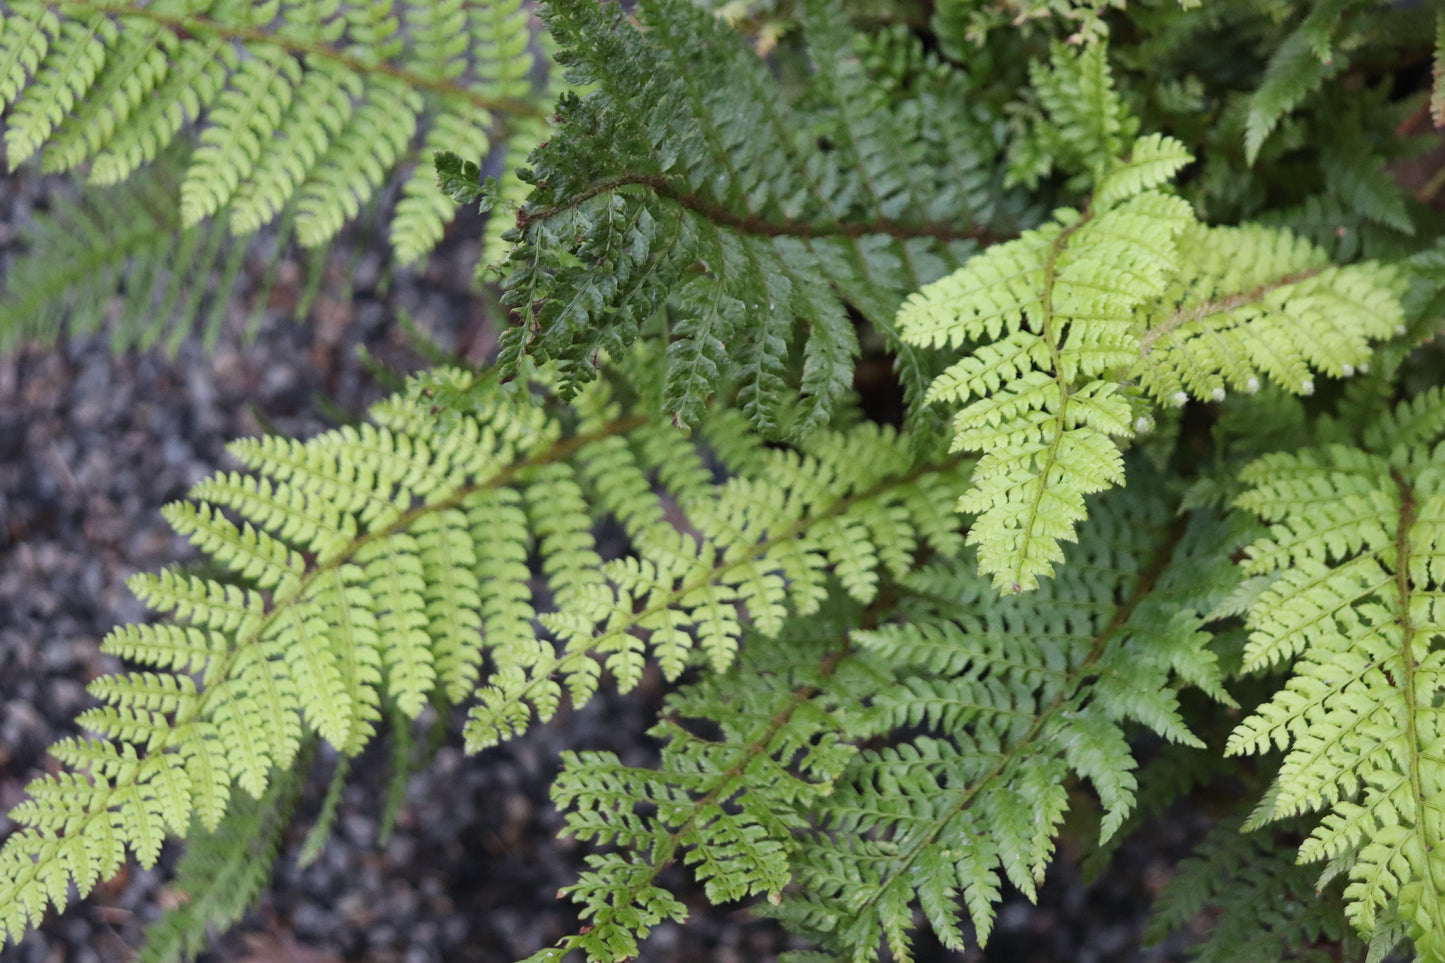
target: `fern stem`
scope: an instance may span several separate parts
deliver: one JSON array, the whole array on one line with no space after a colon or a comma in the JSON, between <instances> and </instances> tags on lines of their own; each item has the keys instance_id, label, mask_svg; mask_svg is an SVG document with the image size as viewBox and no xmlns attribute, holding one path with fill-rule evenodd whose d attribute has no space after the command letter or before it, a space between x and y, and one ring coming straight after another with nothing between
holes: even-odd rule
<instances>
[{"instance_id":1,"label":"fern stem","mask_svg":"<svg viewBox=\"0 0 1445 963\"><path fill-rule=\"evenodd\" d=\"M729 227L745 234L769 237L825 238L844 237L855 240L872 235L886 235L901 240L925 238L941 241L974 240L984 245L1010 240L1014 235L999 234L978 226L966 227L936 223L910 224L879 218L870 221L821 223L786 220L781 222L738 212L731 208L675 188L670 179L664 175L630 172L591 185L565 201L525 212L524 221L546 220L574 209L593 197L633 185L642 186L717 225Z\"/></svg>"},{"instance_id":2,"label":"fern stem","mask_svg":"<svg viewBox=\"0 0 1445 963\"><path fill-rule=\"evenodd\" d=\"M1411 797L1415 812L1411 814L1412 829L1421 853L1430 853L1434 847L1425 816L1430 804L1425 788L1420 762L1425 751L1420 738L1420 717L1415 678L1419 663L1412 649L1418 629L1412 616L1410 604L1414 592L1409 572L1412 553L1410 534L1416 520L1416 506L1413 489L1398 468L1392 468L1391 475L1397 489L1400 505L1396 541L1395 578L1397 618L1401 628L1400 659L1401 677L1397 682L1405 710L1404 738L1408 749L1406 754ZM1445 880L1434 879L1435 860L1426 858L1421 861L1426 878L1422 881L1428 892L1445 893Z\"/></svg>"}]
</instances>

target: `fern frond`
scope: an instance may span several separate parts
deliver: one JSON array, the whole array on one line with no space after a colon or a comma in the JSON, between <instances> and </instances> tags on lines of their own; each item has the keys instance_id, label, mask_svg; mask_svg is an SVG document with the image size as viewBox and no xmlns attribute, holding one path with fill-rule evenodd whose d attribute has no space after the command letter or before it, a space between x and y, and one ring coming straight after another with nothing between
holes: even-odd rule
<instances>
[{"instance_id":1,"label":"fern frond","mask_svg":"<svg viewBox=\"0 0 1445 963\"><path fill-rule=\"evenodd\" d=\"M1193 221L1186 204L1153 191L1145 191L1102 213L1087 215L1062 210L1056 223L989 250L961 270L913 295L900 312L898 323L904 338L914 344L961 346L987 338L995 340L939 375L928 392L929 401L957 403L953 449L984 451L968 492L959 499L959 510L979 513L968 540L980 546L979 562L999 588L1013 592L1034 588L1061 558L1058 542L1072 539L1075 525L1084 517L1083 496L1122 482L1122 458L1113 439L1132 436L1135 418L1119 384L1108 376L1137 359L1139 343L1132 312L1138 304L1161 294L1175 266L1174 238Z\"/></svg>"},{"instance_id":2,"label":"fern frond","mask_svg":"<svg viewBox=\"0 0 1445 963\"><path fill-rule=\"evenodd\" d=\"M1122 156L1126 144L1134 140L1139 123L1126 108L1115 90L1105 42L1090 43L1076 54L1055 40L1047 65L1041 58L1030 63L1030 82L1049 120L1038 125L1036 133L1043 141L1043 149L1058 165L1074 172L1087 172L1096 183L1112 159Z\"/></svg>"},{"instance_id":3,"label":"fern frond","mask_svg":"<svg viewBox=\"0 0 1445 963\"><path fill-rule=\"evenodd\" d=\"M1313 371L1343 378L1367 366L1372 352L1370 341L1392 337L1405 320L1398 298L1404 290L1394 271L1373 263L1331 268L1324 252L1288 232L1257 227L1193 229L1179 239L1182 267L1169 291L1146 317L1141 384L1161 401L1187 396L1218 401L1228 388L1253 394L1268 377L1296 395L1314 391Z\"/></svg>"},{"instance_id":4,"label":"fern frond","mask_svg":"<svg viewBox=\"0 0 1445 963\"><path fill-rule=\"evenodd\" d=\"M364 83L361 103L351 114L312 173L301 186L298 207L297 236L304 246L320 246L336 234L345 222L359 215L363 201L370 198L382 184L388 171L401 160L412 137L423 102L421 96L389 77L376 77Z\"/></svg>"},{"instance_id":5,"label":"fern frond","mask_svg":"<svg viewBox=\"0 0 1445 963\"><path fill-rule=\"evenodd\" d=\"M352 9L314 1L280 5L185 0L141 6L109 0L68 4L57 17L43 4L19 3L0 25L0 94L14 103L6 122L7 157L13 167L43 149L47 169L68 170L93 160L92 180L115 185L180 138L188 122L200 122L198 144L183 182L181 212L187 227L216 216L237 233L253 233L295 202L302 209L298 236L309 246L321 245L375 196L386 179L408 159L413 133L423 124L426 155L445 146L485 154L491 139L505 144L511 134L497 116L540 117L544 109L532 101L532 37L528 14L517 0L490 0L481 4L441 3L371 4ZM434 246L454 209L428 196L430 172L425 164L398 207L392 246L406 260L417 260Z\"/></svg>"},{"instance_id":6,"label":"fern frond","mask_svg":"<svg viewBox=\"0 0 1445 963\"><path fill-rule=\"evenodd\" d=\"M116 25L104 15L93 13L88 16L62 22L23 96L15 101L7 115L5 142L7 157L12 168L33 155L42 145L64 117L74 109L77 97L89 89L107 58L107 49L116 37Z\"/></svg>"},{"instance_id":7,"label":"fern frond","mask_svg":"<svg viewBox=\"0 0 1445 963\"><path fill-rule=\"evenodd\" d=\"M924 400L954 407L953 449L986 452L957 508L977 514L968 539L979 547L980 565L1005 592L1033 589L1061 558L1060 541L1070 540L1085 514L1084 497L1123 481L1119 443L1154 425L1139 389L1163 405L1181 406L1191 397L1222 401L1226 386L1253 393L1267 376L1298 395L1314 391L1314 372L1346 377L1367 364L1374 341L1395 335L1403 324L1402 284L1393 271L1376 264L1330 268L1324 252L1290 234L1259 227L1207 228L1197 223L1187 204L1155 189L1191 159L1181 144L1155 134L1137 139L1126 157L1111 159L1100 152L1117 147L1117 133L1133 126L1095 69L1102 54L1054 52L1054 72L1039 72L1040 96L1079 145L1096 189L1089 209L1056 211L1054 222L984 251L955 273L919 290L901 308L896 322L904 340L920 347L947 347L970 352L934 379ZM1091 120L1069 120L1079 108L1060 92L1082 86L1096 92Z\"/></svg>"},{"instance_id":8,"label":"fern frond","mask_svg":"<svg viewBox=\"0 0 1445 963\"><path fill-rule=\"evenodd\" d=\"M979 943L986 942L1003 879L1032 894L1053 849L1052 839L1069 803L1065 785L1070 772L1090 781L1104 808L1103 836L1113 833L1133 806L1135 784L1125 722L1135 720L1174 741L1199 744L1182 722L1173 687L1183 678L1221 694L1219 672L1200 629L1212 602L1235 581L1219 550L1231 537L1217 518L1171 521L1168 505L1152 497L1106 496L1044 600L1036 595L998 598L967 557L925 567L901 579L898 622L852 632L871 681L870 711L853 725L856 738L887 738L891 746L859 753L831 795L817 801L812 833L794 860L795 887L773 912L845 959L875 959L882 941L896 959L909 959L914 903L919 905L938 939L951 949L964 946L957 902L961 897Z\"/></svg>"},{"instance_id":9,"label":"fern frond","mask_svg":"<svg viewBox=\"0 0 1445 963\"><path fill-rule=\"evenodd\" d=\"M181 212L184 225L193 226L230 202L243 179L249 180L259 157L265 132L275 129L286 114L301 76L301 66L292 55L276 47L265 47L243 62L207 114L213 123L202 131L199 144L181 187ZM319 121L322 111L311 111L313 122Z\"/></svg>"},{"instance_id":10,"label":"fern frond","mask_svg":"<svg viewBox=\"0 0 1445 963\"><path fill-rule=\"evenodd\" d=\"M1271 56L1261 83L1250 99L1246 125L1245 146L1247 161L1253 165L1264 142L1283 117L1297 107L1329 78L1335 75L1348 64L1347 51L1339 50L1332 41L1333 35L1348 8L1361 4L1359 0L1326 0L1316 4L1301 24L1278 44Z\"/></svg>"},{"instance_id":11,"label":"fern frond","mask_svg":"<svg viewBox=\"0 0 1445 963\"><path fill-rule=\"evenodd\" d=\"M115 868L125 848L150 865L167 833L185 833L193 818L214 831L232 812L234 787L259 800L314 735L351 757L367 746L383 718L412 719L435 693L466 699L490 664L466 730L472 745L488 745L554 713L565 690L576 704L591 697L605 667L624 689L636 684L649 649L674 678L701 652L718 671L733 661L748 618L761 635L780 632L790 611L816 613L831 574L861 603L877 596L881 569L908 571L920 545L957 546L956 525L937 531L964 465L917 463L896 431L869 426L815 436L806 452L759 448L724 486L713 484L698 452L644 407L625 406L599 383L561 413L528 403L497 384L452 371L439 377L473 399L472 411L441 429L420 383L373 411L372 421L302 442L273 437L236 442L231 451L250 471L220 473L194 487L191 502L168 507L166 517L228 576L206 579L167 573L133 580L137 594L176 622L117 629L105 647L149 668L96 682L92 692L105 703L81 719L100 738L62 742L54 750L71 771L32 783L32 798L11 814L22 828L0 849L0 928L17 935L51 904L63 905L72 881L83 893ZM593 530L593 506L618 519L639 553L603 563ZM667 519L653 490L653 478L676 482L687 528ZM535 540L546 591L535 599L527 556ZM557 641L536 635L538 618Z\"/></svg>"},{"instance_id":12,"label":"fern frond","mask_svg":"<svg viewBox=\"0 0 1445 963\"><path fill-rule=\"evenodd\" d=\"M671 862L679 860L691 867L713 901L733 901L762 894L779 901L790 880L792 851L810 805L827 795L856 750L842 737L856 725L847 708L866 692L871 676L850 663L842 646L859 607L834 587L817 613L785 622L774 643L747 646L735 669L684 689L669 698L665 718L651 733L663 742L662 759L655 770L626 767L608 753L568 754L553 790L554 801L566 813L568 834L624 852L588 857L591 868L569 892L584 908L589 927L566 943L602 960L619 945L637 953L637 942L658 920L646 918L648 904L659 900L656 876ZM718 727L720 738L700 737L688 725L696 718ZM596 893L612 893L612 904L599 904Z\"/></svg>"},{"instance_id":13,"label":"fern frond","mask_svg":"<svg viewBox=\"0 0 1445 963\"><path fill-rule=\"evenodd\" d=\"M1276 782L1254 823L1321 810L1325 816L1300 851L1301 860L1330 859L1335 871L1348 872L1347 915L1363 937L1372 938L1385 917L1397 913L1423 957L1445 952L1445 864L1439 854L1442 744L1439 695L1445 686L1440 639L1445 636L1445 609L1438 603L1445 577L1441 546L1445 543L1445 485L1440 438L1445 398L1438 388L1396 408L1394 415L1370 430L1366 450L1337 443L1259 459L1244 472L1250 487L1238 504L1273 522L1267 535L1249 548L1249 572L1280 575L1250 608L1246 669L1294 659L1290 681L1233 732L1228 747L1232 753L1261 751L1273 745L1287 751Z\"/></svg>"},{"instance_id":14,"label":"fern frond","mask_svg":"<svg viewBox=\"0 0 1445 963\"><path fill-rule=\"evenodd\" d=\"M143 963L170 963L193 958L206 948L212 928L228 926L239 920L270 877L271 867L292 812L305 785L295 772L284 770L277 774L260 799L239 798L223 821L210 832L195 834L179 862L170 891L178 897L176 906L147 928L145 945L138 957Z\"/></svg>"},{"instance_id":15,"label":"fern frond","mask_svg":"<svg viewBox=\"0 0 1445 963\"><path fill-rule=\"evenodd\" d=\"M887 336L902 294L956 264L984 228L957 192L953 204L924 205L925 193L913 187L926 168L917 152L897 152L904 130L899 112L864 110L865 76L851 65L850 33L828 6L816 3L808 40L817 69L813 105L786 104L758 58L708 14L683 5L651 5L639 10L643 31L614 7L572 1L553 5L548 22L576 82L595 84L593 93L562 101L559 128L531 158L534 193L518 213L517 246L509 258L506 303L521 313L521 325L504 335L503 365L515 371L524 356L561 362L569 392L595 377L595 361L670 321L667 404L680 425L696 425L708 396L734 390L753 423L771 435L800 437L826 424L850 380L858 342L838 289ZM802 131L836 131L838 150L820 165ZM785 412L781 401L790 380L803 387L797 409ZM910 369L907 390L921 393L924 384Z\"/></svg>"}]
</instances>

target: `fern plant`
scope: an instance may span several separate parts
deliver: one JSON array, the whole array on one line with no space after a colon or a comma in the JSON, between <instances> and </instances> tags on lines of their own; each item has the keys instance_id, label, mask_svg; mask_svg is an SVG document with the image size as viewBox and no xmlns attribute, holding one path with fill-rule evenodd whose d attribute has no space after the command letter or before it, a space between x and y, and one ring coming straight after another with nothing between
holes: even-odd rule
<instances>
[{"instance_id":1,"label":"fern plant","mask_svg":"<svg viewBox=\"0 0 1445 963\"><path fill-rule=\"evenodd\" d=\"M494 366L424 371L359 423L305 441L274 436L234 442L234 460L164 513L211 563L132 578L157 620L116 629L101 645L135 669L94 681L80 736L53 746L60 771L34 780L0 852L0 938L12 941L134 858L152 866L169 835L189 841L176 884L189 898L153 928L145 959L193 955L261 889L319 746L353 759L387 726L405 741L427 706L467 706L461 738L474 753L501 744L608 686L636 687L650 659L675 686L651 735L663 746L655 769L599 753L567 753L552 795L570 834L596 848L570 894L583 925L532 959L628 960L658 923L687 915L666 868L686 865L714 904L746 900L816 946L801 959L911 959L919 924L948 949L987 942L1005 886L1033 896L1065 833L1106 849L1148 809L1209 788L1229 811L1167 891L1155 936L1218 904L1226 914L1201 957L1322 949L1444 960L1445 392L1434 335L1445 312L1439 216L1387 166L1408 150L1399 119L1431 110L1395 73L1436 56L1422 13L1346 2L1094 5L938 3L922 23L907 4L853 12L830 4L549 3L541 41L519 3L12 5L0 30L9 155L115 182L150 159L156 167L117 188L165 215L150 221L94 216L96 232L136 231L72 313L120 283L140 311L188 283L140 253L151 241L184 251L280 217L304 244L322 245L415 149L435 162L402 183L391 222L398 257L423 257L457 203L480 205L507 251L496 273L513 320ZM7 296L41 333L65 316L42 309L56 277L16 271ZM859 367L888 362L897 417L879 417ZM556 53L546 92L530 80L533 48ZM534 144L512 181L487 177L489 154L511 166ZM325 839L344 765L306 850ZM604 550L599 519L626 536L620 552ZM1256 905L1272 889L1289 896L1277 913Z\"/></svg>"}]
</instances>

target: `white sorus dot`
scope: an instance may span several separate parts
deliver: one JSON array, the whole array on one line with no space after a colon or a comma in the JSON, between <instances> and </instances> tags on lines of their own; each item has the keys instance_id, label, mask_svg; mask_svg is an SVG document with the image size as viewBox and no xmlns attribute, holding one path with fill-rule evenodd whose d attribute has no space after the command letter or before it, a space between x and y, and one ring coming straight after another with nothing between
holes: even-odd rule
<instances>
[{"instance_id":1,"label":"white sorus dot","mask_svg":"<svg viewBox=\"0 0 1445 963\"><path fill-rule=\"evenodd\" d=\"M1170 397L1170 403L1176 407L1182 407L1188 402L1188 395L1183 391L1179 391Z\"/></svg>"},{"instance_id":2,"label":"white sorus dot","mask_svg":"<svg viewBox=\"0 0 1445 963\"><path fill-rule=\"evenodd\" d=\"M1314 384L1312 380L1306 379L1301 386L1301 394L1306 395L1312 395L1314 391Z\"/></svg>"},{"instance_id":3,"label":"white sorus dot","mask_svg":"<svg viewBox=\"0 0 1445 963\"><path fill-rule=\"evenodd\" d=\"M1352 365L1347 363L1342 365L1342 374L1347 377L1354 375L1356 368Z\"/></svg>"},{"instance_id":4,"label":"white sorus dot","mask_svg":"<svg viewBox=\"0 0 1445 963\"><path fill-rule=\"evenodd\" d=\"M1260 388L1260 383L1258 377L1250 376L1247 381L1245 387L1246 392L1252 394L1257 392Z\"/></svg>"},{"instance_id":5,"label":"white sorus dot","mask_svg":"<svg viewBox=\"0 0 1445 963\"><path fill-rule=\"evenodd\" d=\"M1146 415L1142 415L1137 418L1134 426L1136 434L1143 434L1149 432L1154 426L1154 422L1152 418Z\"/></svg>"},{"instance_id":6,"label":"white sorus dot","mask_svg":"<svg viewBox=\"0 0 1445 963\"><path fill-rule=\"evenodd\" d=\"M1226 390L1222 387L1216 387L1211 393L1211 399L1217 402L1222 402L1226 397Z\"/></svg>"},{"instance_id":7,"label":"white sorus dot","mask_svg":"<svg viewBox=\"0 0 1445 963\"><path fill-rule=\"evenodd\" d=\"M1370 369L1369 363L1363 363L1358 366L1358 371L1363 374L1368 373Z\"/></svg>"},{"instance_id":8,"label":"white sorus dot","mask_svg":"<svg viewBox=\"0 0 1445 963\"><path fill-rule=\"evenodd\" d=\"M1403 336L1407 333L1407 329L1405 325L1401 324L1396 326L1394 330L1397 337L1398 336Z\"/></svg>"}]
</instances>

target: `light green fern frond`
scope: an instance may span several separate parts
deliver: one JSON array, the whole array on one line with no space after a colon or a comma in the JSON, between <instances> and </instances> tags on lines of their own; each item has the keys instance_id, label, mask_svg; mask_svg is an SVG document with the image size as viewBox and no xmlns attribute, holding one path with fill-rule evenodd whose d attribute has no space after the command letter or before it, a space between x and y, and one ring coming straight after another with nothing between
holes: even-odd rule
<instances>
[{"instance_id":1,"label":"light green fern frond","mask_svg":"<svg viewBox=\"0 0 1445 963\"><path fill-rule=\"evenodd\" d=\"M1101 41L1086 46L1076 54L1056 41L1049 61L1035 60L1030 64L1030 82L1048 119L1035 126L1043 152L1058 166L1072 173L1088 173L1091 181L1098 181L1110 160L1121 156L1138 133L1138 121L1125 107L1116 91L1108 61L1107 44ZM1153 183L1162 183L1177 166Z\"/></svg>"},{"instance_id":2,"label":"light green fern frond","mask_svg":"<svg viewBox=\"0 0 1445 963\"><path fill-rule=\"evenodd\" d=\"M1154 191L1145 191L1099 213L1059 212L1057 222L976 256L965 268L915 294L900 311L898 323L904 338L914 344L962 347L991 339L935 379L927 400L955 404L953 450L985 451L958 510L978 513L968 539L980 547L979 563L1006 592L1030 589L1062 559L1059 541L1072 540L1075 526L1085 515L1083 496L1123 481L1122 457L1114 439L1133 436L1137 416L1115 373L1138 358L1139 338L1133 312L1140 303L1160 295L1177 265L1173 239L1194 221L1186 203ZM1120 176L1142 184L1141 169L1120 168Z\"/></svg>"},{"instance_id":3,"label":"light green fern frond","mask_svg":"<svg viewBox=\"0 0 1445 963\"><path fill-rule=\"evenodd\" d=\"M761 635L777 635L790 611L807 617L819 610L831 575L861 604L878 595L881 573L902 574L926 546L943 551L959 544L947 507L966 467L958 463L917 464L897 432L870 425L816 436L806 452L730 445L727 418L720 420L718 450L741 455L727 484L713 484L700 449L640 403L623 406L601 382L579 397L575 409L540 406L491 380L444 371L375 409L369 421L301 442L273 436L236 442L231 451L249 470L220 473L194 487L191 501L167 507L166 518L228 576L140 575L130 583L151 608L174 621L118 628L104 646L144 668L92 684L100 704L80 720L97 738L65 740L54 748L67 771L31 783L31 797L10 814L20 828L0 850L0 931L16 937L51 905L64 906L71 883L82 893L116 871L127 849L151 866L167 833L184 834L194 820L213 832L235 811L234 787L259 800L317 736L349 758L366 747L384 718L408 722L434 697L478 698L465 731L472 747L490 745L554 714L565 691L576 704L591 697L605 668L625 689L637 684L648 651L674 679L698 654L719 671L732 662L748 620ZM594 510L612 515L626 531L635 553L604 562L593 531ZM468 393L470 412L437 419L427 394L442 386ZM653 481L673 482L686 524L667 519ZM533 592L528 552L540 555L542 592Z\"/></svg>"},{"instance_id":4,"label":"light green fern frond","mask_svg":"<svg viewBox=\"0 0 1445 963\"><path fill-rule=\"evenodd\" d=\"M567 603L542 621L559 638L559 652L496 677L480 694L466 729L469 748L490 746L528 725L534 711L543 720L552 714L564 683L574 701L589 699L597 684L599 667L592 654L626 687L640 677L645 648L651 648L669 677L678 674L696 649L719 671L733 661L746 617L765 636L779 632L790 609L807 616L822 602L824 575L833 571L859 603L874 599L881 571L911 569L914 549L925 543L946 551L958 543L954 526L938 527L939 510L953 499L949 489L967 470L955 461L913 469L907 442L889 430L868 425L811 439L807 453L767 449L757 457L727 465L733 474L721 487L694 488L678 501L695 533L678 532L651 501L647 477L703 469L696 450L681 451L658 436L670 427L651 424L634 430L635 445L603 438L577 451L584 471L599 480L591 490L625 527L641 555L597 564L573 482L556 468L548 469L565 486L546 497L547 517L541 537L557 539L553 563ZM580 409L613 419L618 413L604 393L585 396ZM857 459L859 446L868 446L876 456L863 463ZM713 441L705 425L700 439Z\"/></svg>"},{"instance_id":5,"label":"light green fern frond","mask_svg":"<svg viewBox=\"0 0 1445 963\"><path fill-rule=\"evenodd\" d=\"M157 157L191 123L199 122L197 145L181 188L181 216L187 228L217 216L238 233L253 233L297 200L299 238L310 247L325 243L369 201L394 171L409 160L413 137L420 125L425 158L443 146L471 152L477 161L509 136L504 116L540 117L544 109L531 101L532 29L520 0L376 3L350 8L319 0L285 4L180 0L142 5L101 0L66 5L57 17L45 3L16 2L0 24L0 93L10 106L4 136L12 168L43 150L46 169L60 171L92 163L92 179L114 184ZM430 252L455 209L424 195L431 165L421 164L392 224L393 248L406 261Z\"/></svg>"},{"instance_id":6,"label":"light green fern frond","mask_svg":"<svg viewBox=\"0 0 1445 963\"><path fill-rule=\"evenodd\" d=\"M1182 404L1186 397L1220 401L1228 389L1253 393L1269 378L1296 395L1313 393L1315 372L1344 378L1367 366L1372 350L1370 341L1386 339L1403 331L1404 315L1399 302L1404 287L1393 271L1372 263L1333 268L1323 251L1288 232L1250 226L1239 228L1195 228L1180 235L1181 268L1166 294L1146 312L1141 383L1155 398Z\"/></svg>"},{"instance_id":7,"label":"light green fern frond","mask_svg":"<svg viewBox=\"0 0 1445 963\"><path fill-rule=\"evenodd\" d=\"M1385 917L1399 916L1423 959L1445 954L1445 861L1440 814L1445 804L1445 729L1440 706L1445 684L1445 605L1445 445L1445 394L1434 388L1367 430L1364 449L1338 443L1260 458L1244 473L1249 489L1238 504L1273 522L1268 535L1250 547L1247 571L1276 577L1250 609L1246 668L1263 668L1294 659L1290 682L1236 729L1229 742L1230 752L1259 752L1276 745L1287 753L1274 786L1254 818L1255 823L1321 810L1324 818L1300 851L1301 860L1330 860L1329 875L1347 873L1347 913L1362 937L1372 938Z\"/></svg>"},{"instance_id":8,"label":"light green fern frond","mask_svg":"<svg viewBox=\"0 0 1445 963\"><path fill-rule=\"evenodd\" d=\"M1101 54L1054 51L1055 71L1039 74L1051 118L1058 113L1096 190L1087 210L1060 209L1054 222L986 250L957 271L912 295L896 319L904 342L969 352L933 381L924 400L953 408L954 449L985 452L958 509L977 514L968 539L979 547L980 566L1005 592L1031 589L1061 558L1060 542L1073 539L1087 495L1123 482L1120 443L1153 426L1149 403L1180 406L1190 398L1221 400L1227 385L1253 393L1267 376L1294 393L1312 393L1314 372L1345 377L1367 364L1372 342L1401 331L1403 285L1391 270L1371 264L1332 268L1323 252L1287 233L1256 227L1211 229L1197 223L1188 204L1157 189L1191 159L1180 143L1156 134L1138 138L1124 157L1104 157L1130 122L1118 119L1119 106L1090 64ZM1079 107L1053 87L1099 90L1092 119L1075 118Z\"/></svg>"}]
</instances>

